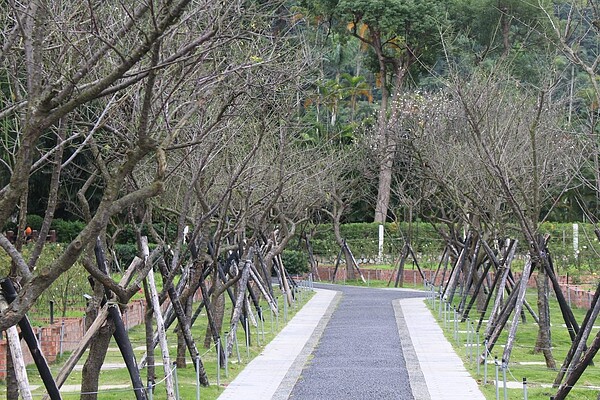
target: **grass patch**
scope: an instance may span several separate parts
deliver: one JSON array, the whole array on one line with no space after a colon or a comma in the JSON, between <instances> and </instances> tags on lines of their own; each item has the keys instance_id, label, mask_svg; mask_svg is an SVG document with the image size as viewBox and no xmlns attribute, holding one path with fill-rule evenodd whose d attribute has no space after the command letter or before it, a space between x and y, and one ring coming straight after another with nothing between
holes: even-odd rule
<instances>
[{"instance_id":1,"label":"grass patch","mask_svg":"<svg viewBox=\"0 0 600 400\"><path fill-rule=\"evenodd\" d=\"M557 375L557 370L547 368L543 354L534 352L538 329L537 325L526 310L526 322L520 321L515 342L507 369L507 381L518 389L508 389L508 398L513 399L523 398L522 380L526 377L528 385L528 400L546 399L556 394L556 389L551 386ZM451 312L448 313L447 321L444 322L443 310L440 317L439 302L436 301L434 309L429 301L429 306L448 340L453 346L456 352L461 358L466 368L479 383L482 391L487 399L496 399L494 356L500 364L507 337L507 332L512 316L492 351L488 364L487 384L483 385L484 377L484 366L476 364L477 352L476 346L472 346L472 351L466 346L468 339L468 331L467 322L459 323L456 336ZM550 310L552 330L552 350L558 369L562 364L571 344L570 337L565 326L557 301L552 297L550 305ZM588 367L576 385L569 394L569 399L581 400L586 399L596 399L600 382L600 369L597 365ZM527 292L526 299L535 310L537 296L534 289ZM573 312L577 321L582 322L587 310L574 308ZM479 313L472 311L470 317L474 333L479 317ZM502 377L502 371L500 368L499 375L500 398L504 398L504 391ZM483 334L486 324L485 320L480 330L480 351L483 352ZM599 329L595 328L590 336L588 344L592 341ZM478 343L475 334L471 332L471 343ZM455 298L455 307L461 300Z\"/></svg>"},{"instance_id":2,"label":"grass patch","mask_svg":"<svg viewBox=\"0 0 600 400\"><path fill-rule=\"evenodd\" d=\"M208 349L203 347L207 321L203 312L192 328L192 332L211 385L200 389L202 399L216 399L224 389L245 367L250 361L262 352L265 347L312 296L314 292L307 290L297 297L295 304L287 309L287 320L284 316L283 296L278 296L279 317L271 314L267 303L261 304L264 315L264 330L250 324L251 338L251 345L246 347L244 329L239 325L237 331L240 361L239 363L235 346L227 368L228 372L226 377L223 367L220 372L220 385L217 385L217 356L214 344ZM123 365L123 360L116 343L112 340L104 362L105 369L101 372L99 383L102 400L118 400L126 398L133 398L131 383L127 370ZM187 367L177 369L177 380L181 399L196 399L196 373L190 357L187 353ZM145 351L145 330L143 324L129 330L129 337L135 352L138 363ZM77 367L71 374L61 390L63 399L79 398L80 390L65 390L65 385L79 385L81 381L81 367L87 357L84 354ZM157 381L153 399L158 400L166 398L161 352L158 346L155 351ZM33 388L32 393L35 398L45 392L35 366L31 365L27 367L30 384ZM177 336L174 332L175 323L167 332L171 362L175 361L177 346ZM51 371L55 377L70 354L66 353L59 360L51 365ZM142 380L145 384L147 377L146 369L142 369ZM231 314L230 303L227 302L229 308L225 310L226 319ZM0 393L6 390L4 382L0 382ZM223 330L227 332L229 325L224 324ZM112 389L107 386L119 386Z\"/></svg>"}]
</instances>

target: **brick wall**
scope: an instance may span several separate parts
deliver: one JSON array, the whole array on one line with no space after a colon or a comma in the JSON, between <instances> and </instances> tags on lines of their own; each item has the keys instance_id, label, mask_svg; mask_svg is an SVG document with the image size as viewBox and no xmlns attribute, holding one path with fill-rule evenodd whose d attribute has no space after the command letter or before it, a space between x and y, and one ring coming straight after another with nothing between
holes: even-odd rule
<instances>
[{"instance_id":1,"label":"brick wall","mask_svg":"<svg viewBox=\"0 0 600 400\"><path fill-rule=\"evenodd\" d=\"M594 293L579 286L566 284L568 280L566 276L559 276L558 280L565 297L572 307L588 309L591 305L591 301ZM375 269L361 269L364 278L368 280L376 280L391 281L390 287L393 287L396 277L396 270L386 269L387 270ZM423 280L421 275L417 269L404 269L404 284L423 285ZM321 265L318 269L319 279L325 281L332 281L334 267L322 267ZM346 271L345 266L338 268L336 275L336 281L343 281L346 277ZM435 270L422 270L428 282L431 282L435 274ZM535 274L528 281L528 287L535 287ZM435 285L440 285L442 275L441 271L436 278ZM448 280L450 272L448 269L445 279ZM515 279L520 279L520 274L515 273Z\"/></svg>"},{"instance_id":2,"label":"brick wall","mask_svg":"<svg viewBox=\"0 0 600 400\"><path fill-rule=\"evenodd\" d=\"M85 333L85 318L62 318L56 319L52 325L32 329L37 336L39 342L43 353L49 363L53 363L62 352L66 352L74 350L77 346ZM144 323L144 315L146 311L146 304L145 300L134 300L127 304L123 313L123 322L127 330ZM6 366L7 342L5 338L0 341L0 381L6 378ZM27 365L35 363L34 362L27 345L23 339L21 345L25 362ZM197 291L194 297L194 301L200 301L201 297L201 292ZM168 299L162 306L163 312L165 312L169 304Z\"/></svg>"}]
</instances>

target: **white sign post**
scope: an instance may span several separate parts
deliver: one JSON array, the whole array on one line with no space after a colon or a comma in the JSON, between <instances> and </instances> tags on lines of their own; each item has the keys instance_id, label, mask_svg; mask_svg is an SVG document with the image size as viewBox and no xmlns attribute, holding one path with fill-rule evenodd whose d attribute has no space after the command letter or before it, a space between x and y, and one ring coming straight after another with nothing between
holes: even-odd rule
<instances>
[{"instance_id":1,"label":"white sign post","mask_svg":"<svg viewBox=\"0 0 600 400\"><path fill-rule=\"evenodd\" d=\"M579 224L575 223L573 225L573 245L574 257L577 261L579 252L578 239L578 225Z\"/></svg>"},{"instance_id":2,"label":"white sign post","mask_svg":"<svg viewBox=\"0 0 600 400\"><path fill-rule=\"evenodd\" d=\"M383 263L383 256L384 236L384 225L379 225L379 229L378 254L378 260L377 260L379 264Z\"/></svg>"}]
</instances>

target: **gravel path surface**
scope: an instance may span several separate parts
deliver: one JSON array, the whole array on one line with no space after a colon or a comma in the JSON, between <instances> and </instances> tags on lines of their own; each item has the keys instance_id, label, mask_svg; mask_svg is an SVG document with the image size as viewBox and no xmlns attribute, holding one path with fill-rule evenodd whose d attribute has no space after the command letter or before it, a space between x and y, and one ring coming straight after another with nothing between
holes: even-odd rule
<instances>
[{"instance_id":1,"label":"gravel path surface","mask_svg":"<svg viewBox=\"0 0 600 400\"><path fill-rule=\"evenodd\" d=\"M392 301L399 299L413 297L424 297L423 293L392 290L324 285L319 287L336 290L342 292L342 296L313 353L291 393L290 399L362 399L404 399L409 400L414 399L411 389Z\"/></svg>"}]
</instances>

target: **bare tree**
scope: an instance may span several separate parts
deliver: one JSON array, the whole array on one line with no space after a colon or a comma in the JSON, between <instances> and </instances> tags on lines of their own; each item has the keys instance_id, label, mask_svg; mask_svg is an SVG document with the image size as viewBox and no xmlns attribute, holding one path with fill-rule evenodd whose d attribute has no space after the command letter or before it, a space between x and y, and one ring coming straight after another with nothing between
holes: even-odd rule
<instances>
[{"instance_id":1,"label":"bare tree","mask_svg":"<svg viewBox=\"0 0 600 400\"><path fill-rule=\"evenodd\" d=\"M500 64L492 74L475 74L468 77L468 81L458 78L449 84L449 91L441 96L445 103L435 102L422 129L416 131L413 143L418 152L422 171L440 186L441 194L450 203L456 204L465 222L473 221L473 215L477 215L478 224L472 226L481 233L496 235L515 223L528 242L528 249L543 283L543 270L547 269L544 250L537 242L539 224L545 217L541 210L550 210L564 192L573 186L573 173L578 170L582 156L581 150L574 137L561 122L561 103L551 102L552 85L543 88L524 88L504 73L505 69ZM543 318L540 322L540 333L537 346L544 350L548 367L554 367L554 361L550 350L549 321ZM539 294L540 314L548 315L545 286L541 285ZM508 363L509 351L505 358Z\"/></svg>"},{"instance_id":2,"label":"bare tree","mask_svg":"<svg viewBox=\"0 0 600 400\"><path fill-rule=\"evenodd\" d=\"M109 289L123 305L138 289L148 267L141 269L132 286L120 285L91 260L97 237L105 243L108 223L132 222L140 227L175 216L178 237L173 240L154 231L156 242L172 245L167 273L174 274L189 266L193 277L180 294L183 303L195 292L206 262L227 251L226 239L235 235L239 244L251 220L258 214L261 228L287 223L286 240L279 240L282 247L294 234L294 223L306 216L308 195L293 190L311 187L304 180L306 171L289 149L295 134L293 112L296 108L298 78L308 66L306 43L282 2L274 1L243 5L238 1L223 3L164 0L136 5L72 4L41 0L24 3L9 2L2 5L4 43L0 56L7 89L0 96L0 117L7 129L2 137L0 219L2 224L20 212L23 221L28 209L22 201L37 169L50 168L53 175L42 233L48 232L64 183L73 185L71 202L88 224L49 268L35 269L46 235L42 234L36 245L36 256L26 261L19 249L1 233L0 245L14 263L14 279L21 281L19 295L0 316L0 331L14 325L29 310L46 288L80 258L98 285L96 300L89 305L96 308ZM191 240L186 234L186 225L192 226L191 235L202 255L191 263L184 242ZM98 357L86 369L86 391L97 387ZM105 341L97 340L97 353L102 355ZM212 238L216 251L211 254L206 248Z\"/></svg>"}]
</instances>

